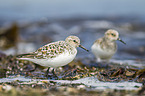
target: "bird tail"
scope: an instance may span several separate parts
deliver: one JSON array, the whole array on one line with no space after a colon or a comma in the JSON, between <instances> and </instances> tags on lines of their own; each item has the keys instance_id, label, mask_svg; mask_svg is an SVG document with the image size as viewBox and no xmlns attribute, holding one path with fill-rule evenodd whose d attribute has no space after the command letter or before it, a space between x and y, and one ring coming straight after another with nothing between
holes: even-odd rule
<instances>
[{"instance_id":1,"label":"bird tail","mask_svg":"<svg viewBox=\"0 0 145 96\"><path fill-rule=\"evenodd\" d=\"M16 56L17 59L26 58L34 58L35 53L33 51L32 53L20 54Z\"/></svg>"}]
</instances>

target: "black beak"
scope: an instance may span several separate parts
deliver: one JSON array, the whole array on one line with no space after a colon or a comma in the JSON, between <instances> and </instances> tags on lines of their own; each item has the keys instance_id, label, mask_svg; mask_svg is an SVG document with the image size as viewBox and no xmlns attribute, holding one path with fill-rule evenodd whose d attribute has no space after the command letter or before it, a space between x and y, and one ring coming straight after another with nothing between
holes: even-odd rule
<instances>
[{"instance_id":1,"label":"black beak","mask_svg":"<svg viewBox=\"0 0 145 96\"><path fill-rule=\"evenodd\" d=\"M116 40L118 40L124 44L126 45L126 43L119 38Z\"/></svg>"},{"instance_id":2,"label":"black beak","mask_svg":"<svg viewBox=\"0 0 145 96\"><path fill-rule=\"evenodd\" d=\"M88 52L90 51L88 50L84 47L81 45L79 45L79 47L87 51Z\"/></svg>"}]
</instances>

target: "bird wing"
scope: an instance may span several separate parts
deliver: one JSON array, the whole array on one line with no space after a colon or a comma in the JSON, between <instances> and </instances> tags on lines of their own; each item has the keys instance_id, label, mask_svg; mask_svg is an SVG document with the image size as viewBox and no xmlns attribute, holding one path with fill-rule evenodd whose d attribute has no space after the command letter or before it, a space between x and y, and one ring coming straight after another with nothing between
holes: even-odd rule
<instances>
[{"instance_id":1,"label":"bird wing","mask_svg":"<svg viewBox=\"0 0 145 96\"><path fill-rule=\"evenodd\" d=\"M21 57L19 54L20 58L30 58L35 59L35 58L39 59L54 58L58 55L62 53L66 50L67 50L69 45L66 43L64 42L66 41L60 41L56 42L50 43L46 45L45 45L42 47L38 49L34 52L26 54L22 54Z\"/></svg>"},{"instance_id":2,"label":"bird wing","mask_svg":"<svg viewBox=\"0 0 145 96\"><path fill-rule=\"evenodd\" d=\"M33 52L30 53L22 54L15 56L18 58L33 58L35 57L33 56L37 54Z\"/></svg>"}]
</instances>

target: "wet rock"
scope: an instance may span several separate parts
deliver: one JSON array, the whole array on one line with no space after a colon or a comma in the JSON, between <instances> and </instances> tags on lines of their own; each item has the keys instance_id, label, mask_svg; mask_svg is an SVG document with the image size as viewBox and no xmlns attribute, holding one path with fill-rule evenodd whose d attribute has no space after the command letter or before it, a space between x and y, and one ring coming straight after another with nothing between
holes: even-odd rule
<instances>
[{"instance_id":1,"label":"wet rock","mask_svg":"<svg viewBox=\"0 0 145 96\"><path fill-rule=\"evenodd\" d=\"M122 74L126 71L125 70L124 68L121 68L119 69L115 72L110 75L110 76L114 77L112 76L117 76Z\"/></svg>"},{"instance_id":2,"label":"wet rock","mask_svg":"<svg viewBox=\"0 0 145 96\"><path fill-rule=\"evenodd\" d=\"M143 85L143 87L138 90L137 94L142 96L145 95L145 85Z\"/></svg>"},{"instance_id":3,"label":"wet rock","mask_svg":"<svg viewBox=\"0 0 145 96\"><path fill-rule=\"evenodd\" d=\"M57 87L57 89L59 92L66 91L66 87L64 86L60 86L62 87Z\"/></svg>"},{"instance_id":4,"label":"wet rock","mask_svg":"<svg viewBox=\"0 0 145 96\"><path fill-rule=\"evenodd\" d=\"M120 68L118 69L113 69L101 72L101 74L98 74L98 79L102 81L108 81L112 82L113 81L118 81L116 82L124 80L125 81L134 81L141 82L145 80L144 77L144 69L139 69L141 70L135 69L129 68L131 69L127 68Z\"/></svg>"},{"instance_id":5,"label":"wet rock","mask_svg":"<svg viewBox=\"0 0 145 96\"><path fill-rule=\"evenodd\" d=\"M124 74L127 76L132 76L136 73L134 72L132 72L128 71Z\"/></svg>"},{"instance_id":6,"label":"wet rock","mask_svg":"<svg viewBox=\"0 0 145 96\"><path fill-rule=\"evenodd\" d=\"M15 23L13 23L10 28L1 28L0 31L0 49L6 50L7 49L11 47L16 47L17 41L18 43L18 38L19 30L18 25Z\"/></svg>"},{"instance_id":7,"label":"wet rock","mask_svg":"<svg viewBox=\"0 0 145 96\"><path fill-rule=\"evenodd\" d=\"M6 85L2 86L2 89L7 92L12 90L13 88L13 87L9 85Z\"/></svg>"},{"instance_id":8,"label":"wet rock","mask_svg":"<svg viewBox=\"0 0 145 96\"><path fill-rule=\"evenodd\" d=\"M79 85L78 84L77 89L81 90L85 90L86 88L86 86L84 85Z\"/></svg>"},{"instance_id":9,"label":"wet rock","mask_svg":"<svg viewBox=\"0 0 145 96\"><path fill-rule=\"evenodd\" d=\"M66 92L68 92L70 94L75 94L79 92L76 88L74 88L68 87L67 89L66 87Z\"/></svg>"},{"instance_id":10,"label":"wet rock","mask_svg":"<svg viewBox=\"0 0 145 96\"><path fill-rule=\"evenodd\" d=\"M140 69L142 70L138 70L136 73L137 80L138 82L142 82L145 81L145 69Z\"/></svg>"},{"instance_id":11,"label":"wet rock","mask_svg":"<svg viewBox=\"0 0 145 96\"><path fill-rule=\"evenodd\" d=\"M4 54L1 50L0 52L0 59L4 58L5 56L6 58L6 54Z\"/></svg>"},{"instance_id":12,"label":"wet rock","mask_svg":"<svg viewBox=\"0 0 145 96\"><path fill-rule=\"evenodd\" d=\"M0 78L5 78L6 76L6 71L8 70L1 68L0 69Z\"/></svg>"}]
</instances>

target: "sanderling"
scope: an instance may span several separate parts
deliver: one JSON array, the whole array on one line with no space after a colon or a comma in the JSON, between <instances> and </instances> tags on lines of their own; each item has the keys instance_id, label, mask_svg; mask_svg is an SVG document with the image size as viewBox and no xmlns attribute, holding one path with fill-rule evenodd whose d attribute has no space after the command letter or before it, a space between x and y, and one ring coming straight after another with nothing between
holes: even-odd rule
<instances>
[{"instance_id":1,"label":"sanderling","mask_svg":"<svg viewBox=\"0 0 145 96\"><path fill-rule=\"evenodd\" d=\"M108 31L107 29L107 33L106 31L104 37L97 39L94 43L91 48L92 53L95 55L97 63L98 62L102 61L106 60L104 61L109 61L114 54L115 54L117 49L117 45L115 41L118 40L125 44L127 44L119 38L119 34L116 30L110 29Z\"/></svg>"},{"instance_id":2,"label":"sanderling","mask_svg":"<svg viewBox=\"0 0 145 96\"><path fill-rule=\"evenodd\" d=\"M77 53L77 49L75 48L80 47L84 49L84 50L88 51L87 49L80 44L80 39L76 36L69 36L64 40L66 41L59 41L50 43L45 45L34 52L29 53L27 54L23 54L18 56L18 59L31 61L42 66L49 67L55 68L58 67L66 65L72 61L75 57ZM49 72L49 68L48 68L47 72ZM53 71L54 73L54 70Z\"/></svg>"}]
</instances>

